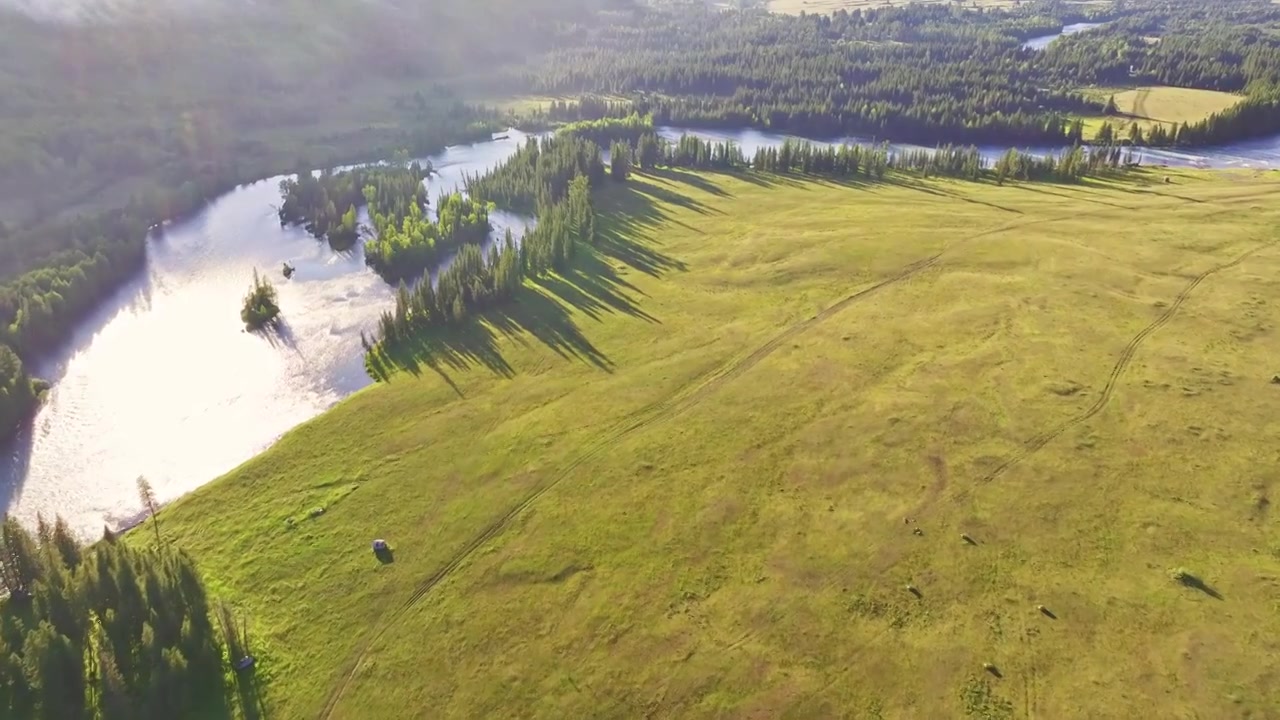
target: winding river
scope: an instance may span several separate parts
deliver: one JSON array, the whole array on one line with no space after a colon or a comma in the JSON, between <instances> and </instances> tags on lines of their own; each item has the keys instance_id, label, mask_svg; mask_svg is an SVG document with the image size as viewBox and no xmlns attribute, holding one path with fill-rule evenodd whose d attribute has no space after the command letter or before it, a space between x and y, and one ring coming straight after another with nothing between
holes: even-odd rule
<instances>
[{"instance_id":1,"label":"winding river","mask_svg":"<svg viewBox=\"0 0 1280 720\"><path fill-rule=\"evenodd\" d=\"M145 271L84 322L61 353L33 366L33 373L54 382L50 394L31 426L9 443L0 477L0 512L9 510L23 521L60 514L86 535L128 523L137 516L136 477L146 475L162 502L186 493L257 454L283 433L371 382L364 370L359 332L375 328L378 316L393 303L393 290L365 266L362 249L338 254L300 228L282 228L275 213L282 176L242 186L218 198L193 218L167 225L150 238ZM439 193L460 187L464 175L480 173L508 158L523 142L525 135L512 131L505 139L453 147L429 158L437 171L427 181L432 205ZM268 337L243 332L238 308L256 267L276 284L285 323L280 334ZM509 227L519 237L527 221L511 213L492 213L495 235ZM289 281L280 274L285 261L297 268Z\"/></svg>"},{"instance_id":2,"label":"winding river","mask_svg":"<svg viewBox=\"0 0 1280 720\"><path fill-rule=\"evenodd\" d=\"M135 478L148 476L162 502L170 500L224 473L266 448L281 434L371 382L364 372L360 336L392 302L392 289L366 268L361 252L337 254L299 228L280 228L273 206L279 202L278 177L233 189L191 219L169 225L151 239L145 272L85 321L61 354L35 366L34 373L55 383L35 421L8 446L0 480L0 511L9 510L25 521L58 513L87 535L129 523L138 513ZM1144 163L1231 168L1280 168L1280 137L1190 151L1144 150ZM510 156L527 136L513 131L502 139L451 148L430 158L438 173L428 180L433 203L437 193L458 187L464 174L480 173ZM287 326L278 336L264 337L243 332L238 316L240 300L256 267L276 282ZM788 136L751 130L719 131L689 131L706 139L735 141L749 157L758 147L780 145ZM494 213L496 233L510 226L518 236L528 220L511 214ZM297 268L292 280L283 280L279 271L286 260ZM667 127L660 134L675 139L685 130ZM1005 148L982 148L993 159Z\"/></svg>"}]
</instances>

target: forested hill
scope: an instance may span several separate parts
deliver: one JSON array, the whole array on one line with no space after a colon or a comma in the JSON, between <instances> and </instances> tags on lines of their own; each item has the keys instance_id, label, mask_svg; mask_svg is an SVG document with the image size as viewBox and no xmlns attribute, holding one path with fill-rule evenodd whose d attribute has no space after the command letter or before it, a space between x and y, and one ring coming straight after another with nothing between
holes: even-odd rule
<instances>
[{"instance_id":1,"label":"forested hill","mask_svg":"<svg viewBox=\"0 0 1280 720\"><path fill-rule=\"evenodd\" d=\"M1135 0L1102 5L1044 2L1026 3L1014 9L977 11L956 6L911 4L821 15L785 16L759 10L728 13L690 4L651 10L641 22L614 23L577 43L563 43L541 60L517 71L522 81L538 92L553 94L587 92L643 96L657 123L735 127L747 125L817 136L849 133L930 144L951 142L1005 144L1070 142L1081 138L1070 119L1104 112L1104 105L1080 92L1088 86L1154 83L1249 94L1263 105L1251 109L1248 122L1218 123L1157 139L1156 145L1222 142L1277 131L1275 96L1280 85L1280 6L1263 0L1231 0L1209 4L1193 0ZM1106 23L1102 28L1065 39L1042 52L1023 47L1026 38L1059 32L1065 24L1086 19Z\"/></svg>"},{"instance_id":2,"label":"forested hill","mask_svg":"<svg viewBox=\"0 0 1280 720\"><path fill-rule=\"evenodd\" d=\"M591 23L598 11L628 0L351 0L250 2L246 0L160 0L156 2L63 0L40 8L93 7L94 13L36 12L34 0L0 3L0 388L0 436L31 411L36 394L22 362L61 343L77 320L141 267L148 225L191 212L235 184L294 170L386 157L399 148L424 155L450 143L486 136L503 120L494 113L462 105L460 97L485 94L484 80L497 68L549 50L563 28Z\"/></svg>"},{"instance_id":3,"label":"forested hill","mask_svg":"<svg viewBox=\"0 0 1280 720\"><path fill-rule=\"evenodd\" d=\"M372 143L369 135L400 121L393 100L420 90L427 94L435 81L475 75L549 47L550 28L567 21L578 22L615 0L442 0L430 2L363 1L246 3L241 0L206 0L201 6L229 8L224 12L120 14L109 21L53 22L0 6L0 168L0 218L12 226L93 196L105 183L162 172L178 177L195 165L236 161L274 167L282 157L327 159L327 153L353 152ZM31 200L42 197L48 207L31 207ZM158 3L180 9L193 3Z\"/></svg>"}]
</instances>

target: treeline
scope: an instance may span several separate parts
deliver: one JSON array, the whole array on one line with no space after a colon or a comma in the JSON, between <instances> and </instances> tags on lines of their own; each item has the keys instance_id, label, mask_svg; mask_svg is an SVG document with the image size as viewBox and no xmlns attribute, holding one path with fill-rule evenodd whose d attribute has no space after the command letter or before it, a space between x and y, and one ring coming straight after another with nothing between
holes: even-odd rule
<instances>
[{"instance_id":1,"label":"treeline","mask_svg":"<svg viewBox=\"0 0 1280 720\"><path fill-rule=\"evenodd\" d=\"M522 283L520 251L509 230L501 246L491 249L487 262L479 247L472 245L462 247L445 270L440 273L435 284L426 276L411 290L403 282L398 288L394 310L384 311L380 318L378 331L373 340L361 335L366 351L373 351L377 342L384 348L393 347L410 338L414 332L427 328L464 322L470 315L513 298Z\"/></svg>"},{"instance_id":2,"label":"treeline","mask_svg":"<svg viewBox=\"0 0 1280 720\"><path fill-rule=\"evenodd\" d=\"M0 344L0 428L7 432L15 428L29 417L34 410L41 394L46 386L43 382L32 379L19 356L7 345Z\"/></svg>"},{"instance_id":3,"label":"treeline","mask_svg":"<svg viewBox=\"0 0 1280 720\"><path fill-rule=\"evenodd\" d=\"M748 163L738 146L730 141L716 142L685 134L675 142L660 142L655 164L644 165L640 146L615 145L615 152L630 150L630 160L645 169L658 166L721 170L749 169L764 173L792 173L881 181L889 172L907 172L928 177L942 176L977 180L986 177L1002 182L1007 179L1071 182L1087 177L1104 175L1134 164L1132 151L1119 146L1090 148L1076 146L1060 154L1039 156L1011 149L994 163L989 163L976 147L943 146L933 150L922 149L903 151L894 150L888 144L868 145L829 145L789 139L775 147L759 147Z\"/></svg>"},{"instance_id":4,"label":"treeline","mask_svg":"<svg viewBox=\"0 0 1280 720\"><path fill-rule=\"evenodd\" d=\"M1126 3L1125 15L1091 32L1061 38L1044 51L1045 67L1056 81L1100 85L1158 84L1232 92L1249 92L1263 86L1280 85L1280 44L1265 31L1280 21L1280 7L1261 0L1240 0L1224 3L1205 3L1194 0L1171 0L1163 2Z\"/></svg>"},{"instance_id":5,"label":"treeline","mask_svg":"<svg viewBox=\"0 0 1280 720\"><path fill-rule=\"evenodd\" d=\"M1154 124L1144 132L1136 121L1130 121L1126 127L1123 120L1103 122L1095 135L1094 143L1100 145L1120 144L1124 145L1162 147L1171 146L1202 146L1273 135L1280 131L1280 87L1275 90L1266 90L1245 98L1236 104L1195 123L1184 122L1177 125Z\"/></svg>"},{"instance_id":6,"label":"treeline","mask_svg":"<svg viewBox=\"0 0 1280 720\"><path fill-rule=\"evenodd\" d=\"M1233 106L1189 126L1184 125L1179 128L1178 144L1207 144L1220 143L1235 139L1261 137L1275 134L1280 128L1280 84L1272 88L1258 93Z\"/></svg>"},{"instance_id":7,"label":"treeline","mask_svg":"<svg viewBox=\"0 0 1280 720\"><path fill-rule=\"evenodd\" d=\"M603 145L615 140L624 140L634 143L643 135L653 133L654 127L652 115L641 115L633 112L623 117L602 116L596 119L584 119L564 125L558 130L561 134L574 136ZM553 117L559 113L553 108L551 112Z\"/></svg>"},{"instance_id":8,"label":"treeline","mask_svg":"<svg viewBox=\"0 0 1280 720\"><path fill-rule=\"evenodd\" d=\"M10 516L0 527L0 587L7 596L0 604L0 716L38 720L168 720L172 718L204 716L225 703L227 662L240 659L226 657L212 616L209 598L191 559L177 550L135 550L110 535L93 547L83 547L60 519L51 526L42 520L33 535Z\"/></svg>"},{"instance_id":9,"label":"treeline","mask_svg":"<svg viewBox=\"0 0 1280 720\"><path fill-rule=\"evenodd\" d=\"M555 136L541 139L531 138L507 161L482 176L471 177L466 180L466 189L471 196L492 202L501 207L527 213L556 204L567 195L571 182L578 177L585 177L590 185L598 186L605 175L600 146L594 142L571 133L560 133Z\"/></svg>"},{"instance_id":10,"label":"treeline","mask_svg":"<svg viewBox=\"0 0 1280 720\"><path fill-rule=\"evenodd\" d=\"M427 276L412 290L401 283L394 310L385 312L380 319L378 331L373 338L363 338L366 350L372 354L393 353L418 332L441 326L461 323L477 313L512 300L522 286L524 277L540 277L554 270L564 271L575 256L579 243L594 244L596 240L594 209L592 205L590 180L587 174L576 174L568 181L563 198L538 209L536 227L526 232L518 245L509 230L501 246L490 249L487 259L476 245L464 246L433 284ZM595 144L569 136L560 136L535 146L550 157L559 157L558 145ZM507 187L524 195L535 193L534 185L525 188ZM503 169L504 164L489 174L512 178ZM538 175L528 177L530 183L537 182ZM596 147L595 161L599 162L599 151Z\"/></svg>"},{"instance_id":11,"label":"treeline","mask_svg":"<svg viewBox=\"0 0 1280 720\"><path fill-rule=\"evenodd\" d=\"M1255 0L1220 5L1178 0L1169 3L1141 0L1110 7L1109 24L1092 32L1064 38L1040 52L1021 47L1030 35L1060 29L1064 22L1082 19L1079 12L1062 3L1034 3L1022 8L976 12L939 5L912 5L797 17L754 11L727 12L693 4L653 7L617 17L617 24L575 39L518 72L536 91L630 96L635 113L651 116L653 124L721 128L753 127L814 137L849 135L926 144L1069 144L1080 139L1071 116L1099 114L1103 104L1080 95L1080 87L1097 84L1160 83L1255 93L1280 81L1280 43L1264 29L1280 23L1280 7ZM610 102L579 106L577 123L616 115ZM1169 143L1223 142L1233 137L1193 132L1164 139ZM553 106L548 115L570 116L570 108Z\"/></svg>"},{"instance_id":12,"label":"treeline","mask_svg":"<svg viewBox=\"0 0 1280 720\"><path fill-rule=\"evenodd\" d=\"M305 170L280 182L282 204L277 211L282 225L301 224L318 239L325 239L335 250L344 251L352 247L358 240L357 208L369 204L371 213L403 217L407 215L412 205L420 210L427 205L426 191L422 181L431 171L430 164L425 168L415 163L364 167L340 171L324 170L317 175Z\"/></svg>"},{"instance_id":13,"label":"treeline","mask_svg":"<svg viewBox=\"0 0 1280 720\"><path fill-rule=\"evenodd\" d=\"M1094 177L1111 173L1137 164L1132 152L1118 146L1088 148L1078 146L1057 155L1051 154L1039 156L1013 149L1006 151L995 163L990 172L1001 185L1008 179L1031 181L1072 182L1087 177Z\"/></svg>"},{"instance_id":14,"label":"treeline","mask_svg":"<svg viewBox=\"0 0 1280 720\"><path fill-rule=\"evenodd\" d=\"M899 7L799 17L752 11L730 12L686 6L638 11L627 22L595 32L581 43L558 50L523 72L525 79L538 91L558 94L586 92L644 97L634 108L641 114L651 113L655 124L718 127L750 126L811 136L862 135L932 144L941 141L1036 143L1066 141L1066 114L1087 112L1094 107L1070 88L1051 86L1036 68L1036 55L1020 47L1026 29L1013 14L996 11L977 13L939 6Z\"/></svg>"}]
</instances>

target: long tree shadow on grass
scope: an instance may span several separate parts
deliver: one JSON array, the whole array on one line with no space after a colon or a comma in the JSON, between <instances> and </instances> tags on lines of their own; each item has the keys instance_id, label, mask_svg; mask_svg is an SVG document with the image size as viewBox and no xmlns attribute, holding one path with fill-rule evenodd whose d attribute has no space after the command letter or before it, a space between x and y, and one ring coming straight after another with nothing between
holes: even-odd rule
<instances>
[{"instance_id":1,"label":"long tree shadow on grass","mask_svg":"<svg viewBox=\"0 0 1280 720\"><path fill-rule=\"evenodd\" d=\"M931 179L916 175L901 173L892 173L876 183L883 186L914 190L939 197L949 198L1014 214L1021 215L1025 213L1018 209L979 199L955 191L946 187L944 180L957 180L953 178L941 178ZM976 187L988 186L997 187L996 183L981 180L965 179L964 182ZM866 185L870 183L862 182L859 186Z\"/></svg>"},{"instance_id":2,"label":"long tree shadow on grass","mask_svg":"<svg viewBox=\"0 0 1280 720\"><path fill-rule=\"evenodd\" d=\"M563 358L587 362L606 372L613 372L614 363L592 344L574 322L567 307L536 287L525 287L518 295L515 302L504 304L485 314L485 321L508 337L518 337L523 334L532 336Z\"/></svg>"},{"instance_id":3,"label":"long tree shadow on grass","mask_svg":"<svg viewBox=\"0 0 1280 720\"><path fill-rule=\"evenodd\" d=\"M662 241L652 236L651 231L665 224L677 224L694 232L701 232L674 218L660 206L658 201L675 194L684 199L673 204L685 207L704 207L693 199L666 188L654 191L657 186L632 177L625 186L610 189L598 204L597 236L595 249L599 254L600 264L593 264L591 255L584 255L585 262L575 262L575 268L586 274L602 274L602 281L609 285L620 285L622 280L609 264L619 263L658 278L671 271L686 271L687 267L684 262L662 251Z\"/></svg>"},{"instance_id":4,"label":"long tree shadow on grass","mask_svg":"<svg viewBox=\"0 0 1280 720\"><path fill-rule=\"evenodd\" d=\"M515 373L498 348L497 337L491 327L474 319L460 325L437 327L414 333L409 337L368 357L367 366L371 376L380 381L389 381L397 368L416 376L421 375L424 363L448 382L458 395L463 394L445 372L445 368L461 371L477 366L482 366L503 377L512 378Z\"/></svg>"},{"instance_id":5,"label":"long tree shadow on grass","mask_svg":"<svg viewBox=\"0 0 1280 720\"><path fill-rule=\"evenodd\" d=\"M448 373L481 366L502 377L511 378L516 372L499 348L500 335L528 348L531 339L542 343L565 359L588 363L611 373L615 363L589 340L574 320L575 311L599 322L608 314L617 313L658 325L661 321L639 306L646 293L623 276L629 268L656 277L688 269L684 262L662 251L653 231L676 221L662 205L684 207L703 214L720 213L674 188L661 186L636 178L608 188L598 199L596 245L580 247L570 269L529 281L510 302L486 310L459 325L429 328L367 357L367 369L376 380L388 381L399 368L416 376L430 368L460 395L464 395ZM682 172L667 173L665 179L678 184L693 177L690 186L709 193L728 196L713 180Z\"/></svg>"},{"instance_id":6,"label":"long tree shadow on grass","mask_svg":"<svg viewBox=\"0 0 1280 720\"><path fill-rule=\"evenodd\" d=\"M205 696L200 703L201 712L194 717L210 720L269 720L266 704L260 690L258 680L252 668L242 671L236 671L233 680L223 688L223 692L215 696Z\"/></svg>"},{"instance_id":7,"label":"long tree shadow on grass","mask_svg":"<svg viewBox=\"0 0 1280 720\"><path fill-rule=\"evenodd\" d=\"M607 372L612 372L614 363L588 340L571 317L569 306L555 299L551 293L565 290L560 285L550 292L532 284L521 289L513 302L489 309L459 325L436 327L421 331L369 357L367 362L370 373L376 380L389 381L400 368L416 377L422 374L424 366L439 375L460 397L463 393L450 376L449 371L459 372L480 366L504 378L514 377L515 371L499 348L499 334L527 347L532 337L564 358L589 363ZM590 296L578 289L574 299L585 303ZM596 307L603 307L598 301L592 300Z\"/></svg>"},{"instance_id":8,"label":"long tree shadow on grass","mask_svg":"<svg viewBox=\"0 0 1280 720\"><path fill-rule=\"evenodd\" d=\"M678 168L659 168L642 172L643 174L664 179L669 181L688 185L703 192L720 197L728 198L733 196L712 180L706 173L700 174L691 171Z\"/></svg>"},{"instance_id":9,"label":"long tree shadow on grass","mask_svg":"<svg viewBox=\"0 0 1280 720\"><path fill-rule=\"evenodd\" d=\"M687 195L648 181L643 175L634 175L626 181L628 188L637 193L649 196L660 201L692 210L702 215L723 214L723 212ZM653 175L656 177L664 177L678 181L679 175L671 171L665 171L664 176Z\"/></svg>"},{"instance_id":10,"label":"long tree shadow on grass","mask_svg":"<svg viewBox=\"0 0 1280 720\"><path fill-rule=\"evenodd\" d=\"M242 717L246 720L268 720L268 715L265 704L258 687L258 683L256 675L252 673L239 673L236 679L236 688Z\"/></svg>"},{"instance_id":11,"label":"long tree shadow on grass","mask_svg":"<svg viewBox=\"0 0 1280 720\"><path fill-rule=\"evenodd\" d=\"M558 298L594 320L600 321L605 313L619 312L652 323L661 322L640 308L632 293L644 296L643 292L620 276L608 263L607 259L591 252L590 259L564 273L539 279L535 283Z\"/></svg>"}]
</instances>

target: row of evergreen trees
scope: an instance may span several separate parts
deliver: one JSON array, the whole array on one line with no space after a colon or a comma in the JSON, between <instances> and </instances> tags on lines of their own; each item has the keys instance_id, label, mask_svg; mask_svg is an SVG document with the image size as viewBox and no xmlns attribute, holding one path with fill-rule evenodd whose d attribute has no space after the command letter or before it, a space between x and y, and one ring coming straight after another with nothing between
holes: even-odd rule
<instances>
[{"instance_id":1,"label":"row of evergreen trees","mask_svg":"<svg viewBox=\"0 0 1280 720\"><path fill-rule=\"evenodd\" d=\"M34 410L41 394L46 388L46 383L32 379L21 359L8 345L0 344L0 436L4 435L24 421Z\"/></svg>"},{"instance_id":2,"label":"row of evergreen trees","mask_svg":"<svg viewBox=\"0 0 1280 720\"><path fill-rule=\"evenodd\" d=\"M1194 124L1181 126L1175 145L1197 145L1223 143L1236 139L1262 137L1275 134L1280 127L1280 79L1276 85L1259 91L1237 104Z\"/></svg>"},{"instance_id":3,"label":"row of evergreen trees","mask_svg":"<svg viewBox=\"0 0 1280 720\"><path fill-rule=\"evenodd\" d=\"M1106 121L1099 128L1094 139L1096 145L1126 144L1136 146L1166 147L1173 146L1200 146L1225 143L1237 140L1274 135L1280 127L1280 87L1260 91L1236 104L1194 123L1169 124L1155 123L1144 132L1139 124L1133 121L1125 128Z\"/></svg>"},{"instance_id":4,"label":"row of evergreen trees","mask_svg":"<svg viewBox=\"0 0 1280 720\"><path fill-rule=\"evenodd\" d=\"M596 142L571 133L560 133L543 139L531 138L508 160L484 175L468 178L465 183L470 196L493 202L501 208L530 213L554 205L565 197L573 180L578 177L585 177L589 185L598 186L606 175L600 147Z\"/></svg>"},{"instance_id":5,"label":"row of evergreen trees","mask_svg":"<svg viewBox=\"0 0 1280 720\"><path fill-rule=\"evenodd\" d=\"M441 326L462 323L475 314L515 298L526 277L540 277L552 271L564 271L574 257L579 243L594 244L596 240L595 219L589 178L585 175L579 175L570 180L563 199L542 207L537 213L537 226L525 233L518 244L509 230L500 246L491 247L487 259L476 245L463 246L444 271L440 272L434 284L426 276L412 289L401 283L394 310L383 312L375 338L364 338L365 350L373 352L394 352L399 345L413 338L415 333ZM570 136L551 139L550 144L575 141ZM503 173L500 166L492 173Z\"/></svg>"},{"instance_id":6,"label":"row of evergreen trees","mask_svg":"<svg viewBox=\"0 0 1280 720\"><path fill-rule=\"evenodd\" d=\"M989 171L1001 185L1007 179L1032 181L1073 182L1086 177L1094 177L1116 172L1138 164L1132 149L1118 146L1085 148L1077 146L1058 155L1050 154L1039 156L1013 149L1006 151Z\"/></svg>"},{"instance_id":7,"label":"row of evergreen trees","mask_svg":"<svg viewBox=\"0 0 1280 720\"><path fill-rule=\"evenodd\" d=\"M767 173L799 173L838 177L858 177L878 181L891 171L915 173L926 177L939 176L974 179L990 176L1002 182L1006 179L1041 180L1068 182L1116 171L1135 162L1132 148L1117 147L1076 146L1057 155L1038 156L1012 149L990 164L976 147L943 146L936 149L894 150L886 143L874 145L829 145L788 138L780 146L758 147L748 164L739 146L731 141L716 142L685 134L673 143L654 138L648 140L658 147L653 164L646 165L640 148L646 145L646 137L633 146L618 140L611 150L615 177L624 177L633 163L647 169L657 166L723 170L746 169Z\"/></svg>"},{"instance_id":8,"label":"row of evergreen trees","mask_svg":"<svg viewBox=\"0 0 1280 720\"><path fill-rule=\"evenodd\" d=\"M226 654L212 615L209 597L190 557L173 549L139 550L117 541L109 531L102 542L87 548L80 544L61 519L50 525L41 520L34 536L10 516L0 526L0 587L8 596L0 602L0 717L39 720L160 720L207 715L227 702L226 671L237 656Z\"/></svg>"},{"instance_id":9,"label":"row of evergreen trees","mask_svg":"<svg viewBox=\"0 0 1280 720\"><path fill-rule=\"evenodd\" d=\"M585 119L563 125L558 131L561 135L575 136L602 145L614 140L625 140L634 144L642 135L651 134L654 130L653 115L641 115L633 111L624 117L612 117L606 116L595 119ZM565 112L553 110L551 114L564 116Z\"/></svg>"}]
</instances>

